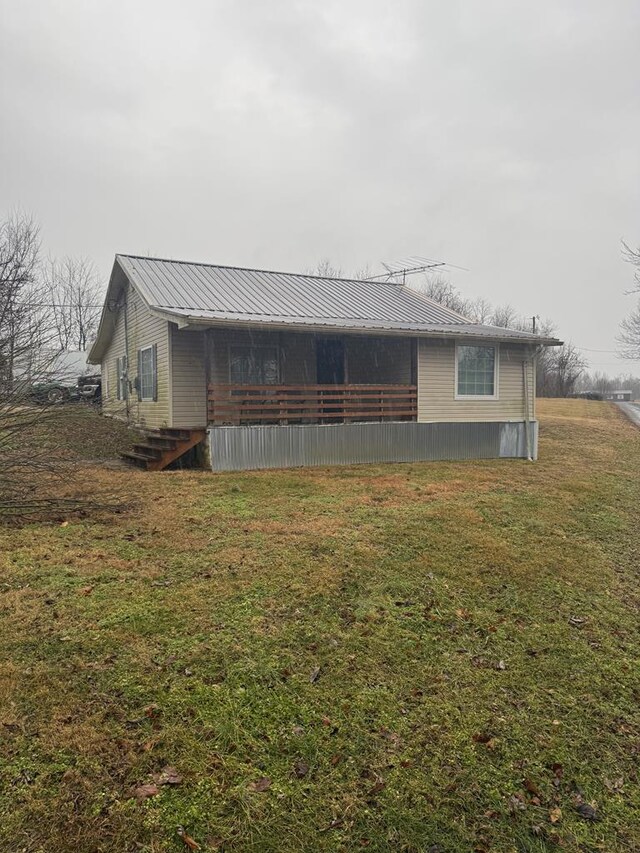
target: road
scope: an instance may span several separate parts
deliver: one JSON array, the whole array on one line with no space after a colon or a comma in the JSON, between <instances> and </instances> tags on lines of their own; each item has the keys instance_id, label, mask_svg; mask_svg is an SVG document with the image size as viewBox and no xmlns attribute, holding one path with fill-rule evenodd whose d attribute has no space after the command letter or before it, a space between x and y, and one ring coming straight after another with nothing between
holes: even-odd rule
<instances>
[{"instance_id":1,"label":"road","mask_svg":"<svg viewBox=\"0 0 640 853\"><path fill-rule=\"evenodd\" d=\"M640 427L640 403L622 402L617 404L619 407L635 425Z\"/></svg>"}]
</instances>

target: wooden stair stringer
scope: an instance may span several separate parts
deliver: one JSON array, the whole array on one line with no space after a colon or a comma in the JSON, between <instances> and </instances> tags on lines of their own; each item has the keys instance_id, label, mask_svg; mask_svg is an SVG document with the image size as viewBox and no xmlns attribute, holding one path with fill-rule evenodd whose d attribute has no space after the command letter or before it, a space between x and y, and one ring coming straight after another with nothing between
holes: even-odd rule
<instances>
[{"instance_id":1,"label":"wooden stair stringer","mask_svg":"<svg viewBox=\"0 0 640 853\"><path fill-rule=\"evenodd\" d=\"M157 430L147 430L148 444L137 443L133 451L120 453L123 459L147 471L158 471L162 470L200 443L206 436L206 429L200 428L198 429L178 429L174 431L169 429Z\"/></svg>"}]
</instances>

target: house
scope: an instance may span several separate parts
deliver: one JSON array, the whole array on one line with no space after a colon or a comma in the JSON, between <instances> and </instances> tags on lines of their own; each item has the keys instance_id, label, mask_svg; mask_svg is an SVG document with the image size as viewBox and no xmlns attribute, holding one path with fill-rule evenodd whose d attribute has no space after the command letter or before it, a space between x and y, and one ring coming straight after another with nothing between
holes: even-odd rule
<instances>
[{"instance_id":1,"label":"house","mask_svg":"<svg viewBox=\"0 0 640 853\"><path fill-rule=\"evenodd\" d=\"M625 401L631 401L633 398L633 391L629 390L616 390L612 391L605 392L604 400L620 402Z\"/></svg>"},{"instance_id":2,"label":"house","mask_svg":"<svg viewBox=\"0 0 640 853\"><path fill-rule=\"evenodd\" d=\"M536 458L538 430L535 415L535 361L541 347L558 345L562 342L504 328L478 325L403 285L387 282L339 279L116 254L97 337L89 353L90 362L101 365L103 412L150 430L150 440L132 455L133 461L159 469L187 447L206 439L209 463L215 471L345 463L505 457Z\"/></svg>"}]
</instances>

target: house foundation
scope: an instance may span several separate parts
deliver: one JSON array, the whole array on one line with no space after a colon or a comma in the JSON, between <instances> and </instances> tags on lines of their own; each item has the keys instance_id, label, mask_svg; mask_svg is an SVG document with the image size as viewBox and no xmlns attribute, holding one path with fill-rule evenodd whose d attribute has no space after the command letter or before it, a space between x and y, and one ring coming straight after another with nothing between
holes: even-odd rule
<instances>
[{"instance_id":1,"label":"house foundation","mask_svg":"<svg viewBox=\"0 0 640 853\"><path fill-rule=\"evenodd\" d=\"M226 471L374 463L503 458L537 458L538 421L529 421L529 454L527 447L526 422L435 422L429 423L405 422L291 425L213 426L208 428L209 457L213 471Z\"/></svg>"}]
</instances>

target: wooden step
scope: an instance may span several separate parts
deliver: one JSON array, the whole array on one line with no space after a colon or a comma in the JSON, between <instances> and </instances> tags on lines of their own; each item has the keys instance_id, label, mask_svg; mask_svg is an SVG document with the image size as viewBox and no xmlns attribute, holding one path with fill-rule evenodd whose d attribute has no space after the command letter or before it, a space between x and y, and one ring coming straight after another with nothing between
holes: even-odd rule
<instances>
[{"instance_id":1,"label":"wooden step","mask_svg":"<svg viewBox=\"0 0 640 853\"><path fill-rule=\"evenodd\" d=\"M163 436L149 432L144 434L146 445L158 448L162 450L163 449L174 450L177 446L177 439L166 436Z\"/></svg>"},{"instance_id":2,"label":"wooden step","mask_svg":"<svg viewBox=\"0 0 640 853\"><path fill-rule=\"evenodd\" d=\"M131 451L124 451L120 453L120 457L140 468L147 469L150 458L141 454Z\"/></svg>"},{"instance_id":3,"label":"wooden step","mask_svg":"<svg viewBox=\"0 0 640 853\"><path fill-rule=\"evenodd\" d=\"M149 471L161 471L205 439L206 433L206 428L188 429L176 429L164 428L159 430L148 430L144 431L145 441L135 444L133 450L121 453L121 457L127 461Z\"/></svg>"},{"instance_id":4,"label":"wooden step","mask_svg":"<svg viewBox=\"0 0 640 853\"><path fill-rule=\"evenodd\" d=\"M160 428L156 434L157 436L182 441L188 441L190 438L193 430L189 429L169 428Z\"/></svg>"},{"instance_id":5,"label":"wooden step","mask_svg":"<svg viewBox=\"0 0 640 853\"><path fill-rule=\"evenodd\" d=\"M161 459L164 450L171 450L175 448L163 448L155 447L150 444L145 443L143 444L134 444L133 448L134 452L138 453L151 459Z\"/></svg>"}]
</instances>

